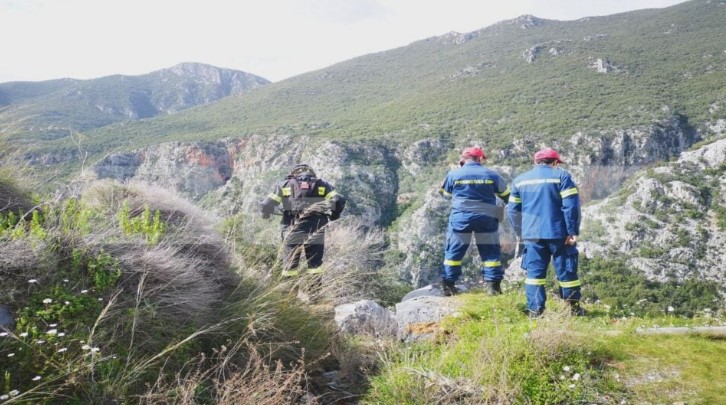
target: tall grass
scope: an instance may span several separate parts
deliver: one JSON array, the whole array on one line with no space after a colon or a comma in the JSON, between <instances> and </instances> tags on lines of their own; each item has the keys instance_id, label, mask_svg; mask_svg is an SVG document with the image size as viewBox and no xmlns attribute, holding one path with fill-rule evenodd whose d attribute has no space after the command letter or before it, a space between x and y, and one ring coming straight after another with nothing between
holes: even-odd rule
<instances>
[{"instance_id":1,"label":"tall grass","mask_svg":"<svg viewBox=\"0 0 726 405\"><path fill-rule=\"evenodd\" d=\"M4 330L0 339L0 371L4 377L0 398L9 403L45 403L64 402L97 403L127 402L188 404L197 403L281 403L333 401L350 393L327 392L323 372L339 369L346 378L362 378L361 367L369 367L373 357L368 348L358 361L357 347L339 338L331 315L334 303L366 295L382 245L382 235L354 221L341 221L330 226L323 286L312 288L307 277L285 282L271 276L276 265L267 248L243 243L235 250L217 230L219 220L171 193L140 183L95 182L70 189L56 199L40 205L41 216L9 233L0 235L0 265L4 284L3 303L9 303L18 320L14 330ZM306 290L312 301L300 300L300 290ZM17 260L30 253L31 260Z\"/></svg>"}]
</instances>

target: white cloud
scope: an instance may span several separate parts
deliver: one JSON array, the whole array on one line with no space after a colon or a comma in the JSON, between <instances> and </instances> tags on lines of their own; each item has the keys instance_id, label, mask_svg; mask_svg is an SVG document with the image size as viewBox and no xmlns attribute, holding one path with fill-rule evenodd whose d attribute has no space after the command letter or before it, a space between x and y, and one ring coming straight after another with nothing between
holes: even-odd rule
<instances>
[{"instance_id":1,"label":"white cloud","mask_svg":"<svg viewBox=\"0 0 726 405\"><path fill-rule=\"evenodd\" d=\"M170 0L0 0L0 37L4 40L0 63L0 82L15 80L44 80L63 77L86 79L113 74L143 74L182 62L198 62L247 71L275 81L362 55L406 45L414 41L452 31L469 32L525 13L555 19L573 19L585 16L609 14L634 9L672 5L682 0L530 0L508 1L474 0L236 0L175 1Z\"/></svg>"}]
</instances>

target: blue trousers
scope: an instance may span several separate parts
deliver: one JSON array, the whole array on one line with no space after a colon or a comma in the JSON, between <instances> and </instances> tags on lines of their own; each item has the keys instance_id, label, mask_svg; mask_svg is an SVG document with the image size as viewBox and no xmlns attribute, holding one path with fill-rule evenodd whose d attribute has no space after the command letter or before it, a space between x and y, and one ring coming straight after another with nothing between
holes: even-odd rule
<instances>
[{"instance_id":1,"label":"blue trousers","mask_svg":"<svg viewBox=\"0 0 726 405\"><path fill-rule=\"evenodd\" d=\"M473 236L480 256L481 265L480 269L485 281L495 281L502 280L504 274L500 259L500 250L498 230L498 221L494 218L488 216L457 213L452 213L449 218L446 235L444 263L441 276L444 281L456 282L461 275L461 267L462 261L472 241Z\"/></svg>"},{"instance_id":2,"label":"blue trousers","mask_svg":"<svg viewBox=\"0 0 726 405\"><path fill-rule=\"evenodd\" d=\"M526 270L525 290L528 309L532 312L541 313L545 308L546 295L545 290L547 269L551 260L559 283L559 298L574 302L579 301L581 296L581 284L577 274L579 253L576 246L564 245L564 239L542 239L540 240L525 240L525 251L523 257L522 267Z\"/></svg>"}]
</instances>

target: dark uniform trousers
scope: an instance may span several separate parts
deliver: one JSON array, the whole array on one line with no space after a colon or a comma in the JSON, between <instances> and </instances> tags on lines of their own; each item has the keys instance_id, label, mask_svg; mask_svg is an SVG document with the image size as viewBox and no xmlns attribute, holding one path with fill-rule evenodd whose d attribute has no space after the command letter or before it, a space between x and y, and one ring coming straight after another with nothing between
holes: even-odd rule
<instances>
[{"instance_id":1,"label":"dark uniform trousers","mask_svg":"<svg viewBox=\"0 0 726 405\"><path fill-rule=\"evenodd\" d=\"M326 215L312 215L296 221L293 224L286 226L283 232L285 234L283 242L284 246L284 269L285 275L298 275L290 273L295 271L298 267L303 254L307 260L308 274L316 274L315 270L321 266L323 261L325 231L321 228L327 224L329 220Z\"/></svg>"}]
</instances>

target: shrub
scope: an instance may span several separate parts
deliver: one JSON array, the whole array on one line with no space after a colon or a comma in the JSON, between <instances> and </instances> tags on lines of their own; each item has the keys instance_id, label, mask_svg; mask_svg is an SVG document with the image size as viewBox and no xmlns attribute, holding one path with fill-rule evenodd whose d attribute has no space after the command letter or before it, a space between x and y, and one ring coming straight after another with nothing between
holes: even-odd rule
<instances>
[{"instance_id":1,"label":"shrub","mask_svg":"<svg viewBox=\"0 0 726 405\"><path fill-rule=\"evenodd\" d=\"M0 262L3 279L3 302L11 302L17 320L15 329L0 337L0 357L10 360L0 363L0 374L5 376L5 385L0 394L18 390L17 401L51 402L60 397L83 403L108 403L138 397L178 401L173 392L150 390L174 384L174 377L186 370L199 379L190 402L229 398L228 404L244 395L225 383L228 377L233 384L259 384L258 392L273 398L298 398L306 387L307 360L325 360L334 333L319 314L300 305L296 297L282 293L276 284L266 286L242 280L231 264L237 262L204 214L182 200L139 184L121 185L103 182L92 184L77 195L47 206L44 215L36 215L29 232L17 239L1 240ZM202 372L189 371L190 358L209 368ZM226 351L227 355L234 348L234 356L215 355ZM35 251L28 260L16 260Z\"/></svg>"}]
</instances>

